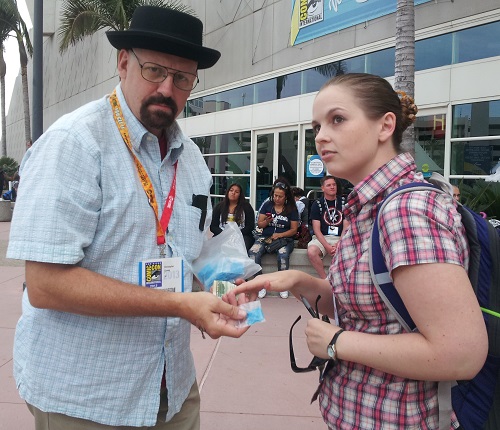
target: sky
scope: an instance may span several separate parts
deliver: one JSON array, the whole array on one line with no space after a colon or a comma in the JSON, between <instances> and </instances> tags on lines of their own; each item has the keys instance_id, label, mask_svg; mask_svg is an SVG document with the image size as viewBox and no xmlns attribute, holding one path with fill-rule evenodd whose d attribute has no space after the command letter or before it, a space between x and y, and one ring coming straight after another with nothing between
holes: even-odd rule
<instances>
[{"instance_id":1,"label":"sky","mask_svg":"<svg viewBox=\"0 0 500 430\"><path fill-rule=\"evenodd\" d=\"M8 115L8 111L16 78L20 74L19 54L17 42L14 37L9 37L5 44L4 58L6 63L6 112ZM32 24L25 1L26 0L17 0L18 8L20 13L29 30L32 28ZM0 134L1 136L1 129Z\"/></svg>"}]
</instances>

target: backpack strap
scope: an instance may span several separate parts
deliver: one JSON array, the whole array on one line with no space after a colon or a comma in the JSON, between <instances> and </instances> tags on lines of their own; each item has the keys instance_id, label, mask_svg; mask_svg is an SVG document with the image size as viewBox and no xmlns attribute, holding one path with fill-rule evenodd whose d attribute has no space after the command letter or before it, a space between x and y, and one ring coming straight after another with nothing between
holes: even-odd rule
<instances>
[{"instance_id":1,"label":"backpack strap","mask_svg":"<svg viewBox=\"0 0 500 430\"><path fill-rule=\"evenodd\" d=\"M380 243L380 216L387 204L395 197L410 191L427 191L430 189L444 194L444 192L431 184L422 182L414 182L403 185L392 192L382 201L375 220L370 239L369 250L369 264L372 280L379 294L385 303L401 324L409 333L418 330L405 306L399 294L394 286L385 262Z\"/></svg>"},{"instance_id":2,"label":"backpack strap","mask_svg":"<svg viewBox=\"0 0 500 430\"><path fill-rule=\"evenodd\" d=\"M379 233L380 216L387 204L396 196L412 191L428 191L431 189L439 193L446 194L446 192L431 184L422 182L414 182L403 185L392 192L382 201L375 220L370 239L369 252L369 264L372 280L379 294L385 303L396 317L402 326L409 332L414 332L418 330L403 302L393 283L386 265L380 244L380 237ZM451 397L451 389L454 382L450 381L440 381L438 385L439 421L439 430L449 430L450 426L450 418L453 411Z\"/></svg>"}]
</instances>

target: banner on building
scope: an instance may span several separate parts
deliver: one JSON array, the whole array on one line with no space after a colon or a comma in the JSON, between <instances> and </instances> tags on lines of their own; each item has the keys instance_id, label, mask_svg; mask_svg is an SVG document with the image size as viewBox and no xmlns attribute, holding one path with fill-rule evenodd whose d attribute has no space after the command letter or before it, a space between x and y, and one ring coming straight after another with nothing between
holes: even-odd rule
<instances>
[{"instance_id":1,"label":"banner on building","mask_svg":"<svg viewBox=\"0 0 500 430\"><path fill-rule=\"evenodd\" d=\"M395 12L397 5L397 0L292 0L291 37L290 43L292 46L343 29ZM415 5L418 5L432 0L415 0Z\"/></svg>"}]
</instances>

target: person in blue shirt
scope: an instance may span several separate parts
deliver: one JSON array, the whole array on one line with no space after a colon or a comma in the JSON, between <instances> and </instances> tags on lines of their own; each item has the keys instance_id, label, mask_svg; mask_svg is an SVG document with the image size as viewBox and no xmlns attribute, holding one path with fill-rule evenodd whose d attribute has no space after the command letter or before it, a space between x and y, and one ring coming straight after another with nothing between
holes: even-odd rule
<instances>
[{"instance_id":1,"label":"person in blue shirt","mask_svg":"<svg viewBox=\"0 0 500 430\"><path fill-rule=\"evenodd\" d=\"M234 320L245 318L245 313L207 292L192 292L193 274L190 266L200 253L211 213L209 194L212 178L199 149L179 128L176 119L198 81L197 70L214 66L221 54L202 45L203 23L187 13L145 5L135 10L128 30L106 32L111 44L119 50L117 67L120 82L112 93L56 120L28 151L22 163L18 197L11 227L8 257L25 260L27 287L23 296L23 313L17 326L14 345L14 374L19 393L35 417L36 430L54 428L94 430L137 427L155 429L197 430L200 426L200 400L190 343L191 323L213 338L224 336L240 337L246 330L235 327ZM164 277L165 290L157 289L155 283L139 285L139 266L151 258L155 266L177 267L168 273L182 275L181 289L170 292L168 277Z\"/></svg>"},{"instance_id":2,"label":"person in blue shirt","mask_svg":"<svg viewBox=\"0 0 500 430\"><path fill-rule=\"evenodd\" d=\"M256 263L260 265L262 256L266 253L276 253L277 257L278 271L288 270L290 254L294 251L294 237L297 233L299 222L299 217L295 201L289 183L283 178L277 178L273 184L270 194L270 198L260 207L257 223L257 227L262 229L262 234L256 239L254 244L250 249L248 254ZM264 298L266 294L266 290L264 289L259 292L259 298ZM284 291L279 294L284 299L288 298L288 291Z\"/></svg>"}]
</instances>

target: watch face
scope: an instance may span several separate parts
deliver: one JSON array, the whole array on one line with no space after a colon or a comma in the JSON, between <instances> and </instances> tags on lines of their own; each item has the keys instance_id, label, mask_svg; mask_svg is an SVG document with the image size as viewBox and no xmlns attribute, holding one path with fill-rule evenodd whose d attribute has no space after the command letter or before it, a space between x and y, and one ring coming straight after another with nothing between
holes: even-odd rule
<instances>
[{"instance_id":1,"label":"watch face","mask_svg":"<svg viewBox=\"0 0 500 430\"><path fill-rule=\"evenodd\" d=\"M327 352L330 358L333 359L335 354L335 350L333 345L328 345L327 350Z\"/></svg>"}]
</instances>

